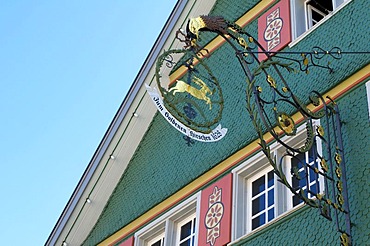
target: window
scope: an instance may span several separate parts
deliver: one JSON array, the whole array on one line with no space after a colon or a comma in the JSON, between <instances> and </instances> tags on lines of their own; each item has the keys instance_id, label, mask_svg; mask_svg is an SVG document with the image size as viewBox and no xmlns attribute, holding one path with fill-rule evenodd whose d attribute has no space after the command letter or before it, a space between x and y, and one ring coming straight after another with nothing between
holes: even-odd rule
<instances>
[{"instance_id":1,"label":"window","mask_svg":"<svg viewBox=\"0 0 370 246\"><path fill-rule=\"evenodd\" d=\"M198 226L196 218L199 213L197 203L198 205L201 195L197 194L170 210L160 217L146 226L135 234L135 246L162 246L166 245L187 246L196 246L197 244L196 240L198 232Z\"/></svg>"},{"instance_id":2,"label":"window","mask_svg":"<svg viewBox=\"0 0 370 246\"><path fill-rule=\"evenodd\" d=\"M298 191L301 187L304 191L308 198L313 198L315 193L317 194L323 191L322 183L320 182L318 174L316 174L314 170L320 168L318 159L315 160L314 157L313 148L308 152L299 154L290 159L290 163L291 171L297 173L297 176L292 176L291 182L293 187ZM296 206L303 202L297 195L292 194L292 207ZM307 175L303 174L307 173Z\"/></svg>"},{"instance_id":3,"label":"window","mask_svg":"<svg viewBox=\"0 0 370 246\"><path fill-rule=\"evenodd\" d=\"M195 241L196 229L196 219L195 214L192 214L191 216L181 221L177 227L177 236L176 245L183 246L194 246Z\"/></svg>"},{"instance_id":4,"label":"window","mask_svg":"<svg viewBox=\"0 0 370 246\"><path fill-rule=\"evenodd\" d=\"M306 19L307 17L306 24L306 30L307 30L312 27L325 17L327 15L333 11L333 4L332 0L321 1L313 0L309 0L305 2L306 14Z\"/></svg>"},{"instance_id":5,"label":"window","mask_svg":"<svg viewBox=\"0 0 370 246\"><path fill-rule=\"evenodd\" d=\"M232 238L235 240L271 222L289 210L301 204L303 202L279 181L273 170L273 169L262 152L260 152L233 170L234 178L234 187L233 200L234 204L232 232ZM293 155L286 155L286 148L275 142L271 147L271 151L278 161L281 159L284 171L290 183L297 191L301 189L312 199L316 193L322 193L324 189L324 183L314 170L320 170L320 165L318 159L315 159L316 153L312 151L317 149L319 156L321 153L321 142L317 140L316 146L306 153ZM302 146L305 140L305 126L298 127L297 136L293 137L286 137L286 140L290 146Z\"/></svg>"},{"instance_id":6,"label":"window","mask_svg":"<svg viewBox=\"0 0 370 246\"><path fill-rule=\"evenodd\" d=\"M250 189L246 192L249 196L248 200L251 201L251 205L249 207L249 216L247 216L250 220L248 224L251 227L250 230L253 230L265 224L275 218L275 181L274 174L272 168L268 168L248 179L247 189Z\"/></svg>"},{"instance_id":7,"label":"window","mask_svg":"<svg viewBox=\"0 0 370 246\"><path fill-rule=\"evenodd\" d=\"M287 189L278 181L276 175L274 175L273 170L262 152L261 152L250 159L234 170L234 186L233 201L234 205L232 225L232 238L236 239L268 223L287 210L285 199L287 197ZM284 199L276 199L280 196Z\"/></svg>"},{"instance_id":8,"label":"window","mask_svg":"<svg viewBox=\"0 0 370 246\"><path fill-rule=\"evenodd\" d=\"M328 18L347 3L352 0L290 0L291 6L292 26L292 30L293 40L297 38L301 35L307 31L312 28L326 17Z\"/></svg>"}]
</instances>

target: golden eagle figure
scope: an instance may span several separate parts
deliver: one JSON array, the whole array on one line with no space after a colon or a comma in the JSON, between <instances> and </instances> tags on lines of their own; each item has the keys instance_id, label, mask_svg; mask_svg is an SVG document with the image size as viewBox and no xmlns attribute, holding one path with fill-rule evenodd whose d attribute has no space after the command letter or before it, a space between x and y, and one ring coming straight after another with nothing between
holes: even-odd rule
<instances>
[{"instance_id":1,"label":"golden eagle figure","mask_svg":"<svg viewBox=\"0 0 370 246\"><path fill-rule=\"evenodd\" d=\"M220 16L207 16L203 15L195 18L191 18L188 22L186 30L187 31L187 35L190 40L197 40L199 37L199 31L211 31L216 32L220 34L228 34L228 25L224 18Z\"/></svg>"}]
</instances>

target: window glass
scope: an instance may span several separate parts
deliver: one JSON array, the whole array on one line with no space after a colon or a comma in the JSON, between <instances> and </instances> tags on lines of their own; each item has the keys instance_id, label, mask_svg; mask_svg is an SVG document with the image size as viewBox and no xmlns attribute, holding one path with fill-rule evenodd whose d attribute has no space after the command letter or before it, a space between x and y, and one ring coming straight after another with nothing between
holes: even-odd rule
<instances>
[{"instance_id":1,"label":"window glass","mask_svg":"<svg viewBox=\"0 0 370 246\"><path fill-rule=\"evenodd\" d=\"M191 235L192 227L192 221L189 221L189 222L182 226L181 229L180 240L182 240L186 238Z\"/></svg>"}]
</instances>

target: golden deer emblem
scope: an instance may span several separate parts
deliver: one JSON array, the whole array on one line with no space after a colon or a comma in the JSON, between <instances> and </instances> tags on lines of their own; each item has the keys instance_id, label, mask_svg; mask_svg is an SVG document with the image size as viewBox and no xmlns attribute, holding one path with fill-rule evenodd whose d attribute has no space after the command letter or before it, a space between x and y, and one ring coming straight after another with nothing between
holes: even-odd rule
<instances>
[{"instance_id":1,"label":"golden deer emblem","mask_svg":"<svg viewBox=\"0 0 370 246\"><path fill-rule=\"evenodd\" d=\"M210 98L206 95L208 94L212 95L213 93L205 83L200 79L194 76L192 80L193 82L201 87L202 88L198 89L180 80L177 80L176 85L169 90L169 92L172 92L174 96L177 92L186 92L193 96L194 97L205 101L209 106L210 111L212 108L212 104Z\"/></svg>"}]
</instances>

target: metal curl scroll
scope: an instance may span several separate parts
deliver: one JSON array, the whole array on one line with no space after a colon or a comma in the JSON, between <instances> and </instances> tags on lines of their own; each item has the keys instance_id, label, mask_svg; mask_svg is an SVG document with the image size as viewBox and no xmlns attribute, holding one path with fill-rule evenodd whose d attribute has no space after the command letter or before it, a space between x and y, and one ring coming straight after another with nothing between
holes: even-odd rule
<instances>
[{"instance_id":1,"label":"metal curl scroll","mask_svg":"<svg viewBox=\"0 0 370 246\"><path fill-rule=\"evenodd\" d=\"M173 60L173 56L169 54L168 56L163 59L166 63L166 65L168 68L172 68L174 66L175 62Z\"/></svg>"}]
</instances>

